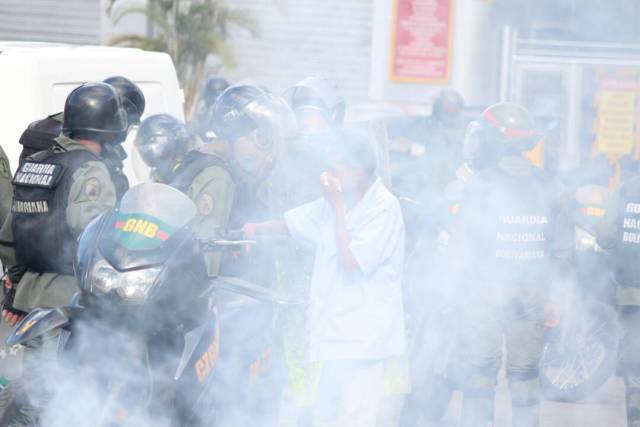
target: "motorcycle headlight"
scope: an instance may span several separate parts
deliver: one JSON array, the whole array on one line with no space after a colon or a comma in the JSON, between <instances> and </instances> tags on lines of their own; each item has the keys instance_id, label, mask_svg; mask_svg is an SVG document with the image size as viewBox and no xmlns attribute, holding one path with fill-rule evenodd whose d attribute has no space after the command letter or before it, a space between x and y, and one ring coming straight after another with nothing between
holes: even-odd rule
<instances>
[{"instance_id":1,"label":"motorcycle headlight","mask_svg":"<svg viewBox=\"0 0 640 427\"><path fill-rule=\"evenodd\" d=\"M102 259L95 263L92 269L90 279L92 288L102 293L107 293L115 290L118 295L125 300L138 301L144 300L147 296L161 270L161 267L155 267L125 272L116 271L106 260Z\"/></svg>"},{"instance_id":2,"label":"motorcycle headlight","mask_svg":"<svg viewBox=\"0 0 640 427\"><path fill-rule=\"evenodd\" d=\"M117 287L118 278L117 275L118 272L109 265L106 261L102 259L95 263L91 271L91 275L90 279L92 287L103 293L109 292Z\"/></svg>"}]
</instances>

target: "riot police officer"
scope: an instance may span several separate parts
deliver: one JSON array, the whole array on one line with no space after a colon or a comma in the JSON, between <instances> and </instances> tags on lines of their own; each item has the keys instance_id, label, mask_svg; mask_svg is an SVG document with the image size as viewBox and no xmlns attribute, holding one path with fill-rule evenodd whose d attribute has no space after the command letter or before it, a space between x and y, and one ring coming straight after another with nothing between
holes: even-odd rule
<instances>
[{"instance_id":1,"label":"riot police officer","mask_svg":"<svg viewBox=\"0 0 640 427\"><path fill-rule=\"evenodd\" d=\"M627 418L627 425L631 427L640 426L640 333L638 326L640 319L640 266L638 259L640 251L640 176L636 171L635 176L629 178L609 200L605 218L597 227L598 245L611 252L613 275L616 287L616 297L620 324L623 330L619 357L620 369L624 378Z\"/></svg>"},{"instance_id":2,"label":"riot police officer","mask_svg":"<svg viewBox=\"0 0 640 427\"><path fill-rule=\"evenodd\" d=\"M543 347L544 311L550 277L548 273L552 264L551 229L554 223L553 187L524 156L541 138L535 134L532 115L521 106L509 103L492 105L474 122L469 125L465 143L465 157L474 174L462 184L460 206L451 238L461 252L462 266L457 278L459 310L464 315L462 341L470 372L464 381L463 392L462 427L487 426L493 422L494 395L497 375L502 361L503 336L506 344L506 366L512 400L513 426L537 426L539 422L540 389L538 367Z\"/></svg>"},{"instance_id":3,"label":"riot police officer","mask_svg":"<svg viewBox=\"0 0 640 427\"><path fill-rule=\"evenodd\" d=\"M300 81L289 90L287 96L290 105L296 116L300 132L305 135L311 134L334 127L340 127L344 119L345 111L345 104L344 99L337 86L336 82L327 78L320 74L313 74Z\"/></svg>"},{"instance_id":4,"label":"riot police officer","mask_svg":"<svg viewBox=\"0 0 640 427\"><path fill-rule=\"evenodd\" d=\"M263 216L268 210L277 209L269 200L275 190L274 174L279 172L276 168L282 149L295 132L295 120L291 111L282 99L256 86L248 85L236 85L229 88L220 96L214 107L214 118L213 125L215 133L229 143L229 163L239 186L247 190L239 192L237 201L241 206L245 203L262 205L263 209L235 209L234 220L240 226L246 224L236 216ZM246 197L253 200L242 200Z\"/></svg>"},{"instance_id":5,"label":"riot police officer","mask_svg":"<svg viewBox=\"0 0 640 427\"><path fill-rule=\"evenodd\" d=\"M56 139L63 133L64 121L64 112L60 112L38 121L31 123L23 133L19 141L23 148L20 158L20 167L28 157L40 151L46 150L59 143ZM137 85L126 78L121 76L112 76L103 81L112 87L120 98L123 110L126 114L126 120L129 128L138 125L145 108L145 99L143 93ZM119 198L129 186L128 180L122 171L123 167L122 161L126 158L126 154L119 143L101 145L100 160L106 164L110 172L110 178L118 191ZM15 267L10 270L10 276L16 284L20 277L20 272L24 269ZM12 265L14 260L13 251L8 249L9 262L4 258L5 265ZM7 233L11 232L9 223L2 234L5 238ZM21 311L15 310L12 317L16 319ZM73 112L77 114L82 113L79 107ZM0 175L2 175L2 162L0 158ZM13 295L16 290L11 290L9 295ZM12 195L12 190L5 193ZM14 310L11 306L9 312ZM9 173L7 161L7 173Z\"/></svg>"},{"instance_id":6,"label":"riot police officer","mask_svg":"<svg viewBox=\"0 0 640 427\"><path fill-rule=\"evenodd\" d=\"M20 164L29 156L39 151L45 150L55 144L55 138L59 136L62 131L64 116L62 111L30 124L21 136L19 141L23 148L20 158ZM144 95L139 87L134 83L128 79L122 76L113 76L105 79L103 82L109 84L114 88L121 98L124 109L125 109L129 126L136 126L140 124L140 119L144 112L146 102ZM116 167L119 162L121 167L121 163L126 155L119 145L107 148L110 152L103 155L104 158L114 161Z\"/></svg>"},{"instance_id":7,"label":"riot police officer","mask_svg":"<svg viewBox=\"0 0 640 427\"><path fill-rule=\"evenodd\" d=\"M286 209L287 201L279 165L279 151L295 130L295 118L284 100L261 88L250 85L238 85L230 87L222 93L214 105L213 126L215 133L229 144L229 164L236 186L234 205L228 224L228 229L239 230L248 222L261 222L277 216ZM221 265L221 275L240 278L264 287L276 288L285 272L277 269L276 259L282 255L278 248L261 241L249 250L231 254L225 252ZM253 406L263 419L258 425L274 425L277 418L277 408L266 402L253 402ZM274 345L271 356L272 372L282 375L277 366L281 363L280 348ZM238 424L245 414L234 414L237 418L230 424ZM270 393L277 392L279 384L274 385L269 384ZM238 402L229 402L230 408Z\"/></svg>"},{"instance_id":8,"label":"riot police officer","mask_svg":"<svg viewBox=\"0 0 640 427\"><path fill-rule=\"evenodd\" d=\"M30 275L49 282L53 281L60 282L59 287L43 282L43 288L38 290L30 286L18 287L15 304L17 308L26 309L44 305L42 299L46 299L53 306L64 304L75 290L72 267L76 237L94 217L114 206L117 200L127 189L128 184L119 170L110 169L102 156L125 139L128 127L127 117L119 95L111 85L103 83L87 83L73 90L65 102L62 134L56 138L56 144L27 158L13 178L14 192L11 223L17 263L27 266Z\"/></svg>"},{"instance_id":9,"label":"riot police officer","mask_svg":"<svg viewBox=\"0 0 640 427\"><path fill-rule=\"evenodd\" d=\"M3 232L3 244L13 241L13 251L2 249L3 264L23 266L26 271L13 280L17 285L10 305L5 301L4 311L5 317L11 312L10 320L15 323L16 315L40 306L57 307L66 305L77 290L77 281L72 271L77 237L91 220L114 206L118 198L126 191L127 181L119 176L121 172L109 167L103 156L110 146L120 144L126 138L128 126L126 113L119 95L111 85L104 83L86 83L71 92L65 102L62 134L56 138L56 144L25 159L13 177L14 193L11 215ZM47 383L38 375L45 372L54 354L54 339L43 339L40 349L25 352L23 381L27 402L20 400L9 410L2 421L4 425L31 425L37 418L38 409L46 400Z\"/></svg>"},{"instance_id":10,"label":"riot police officer","mask_svg":"<svg viewBox=\"0 0 640 427\"><path fill-rule=\"evenodd\" d=\"M345 113L345 102L336 82L319 74L312 74L295 85L285 92L285 97L295 115L299 133L298 137L290 140L283 150L282 163L282 169L287 181L290 185L287 191L290 198L290 208L298 206L322 196L317 189L316 181L318 175L327 168L326 161L330 130L342 126Z\"/></svg>"},{"instance_id":11,"label":"riot police officer","mask_svg":"<svg viewBox=\"0 0 640 427\"><path fill-rule=\"evenodd\" d=\"M455 179L455 173L458 167L462 164L465 133L467 126L471 120L464 112L465 103L462 95L452 89L446 89L440 92L433 105L431 116L426 119L421 128L423 133L422 139L425 144L425 151L424 156L426 177L427 183L437 191L442 191L448 183Z\"/></svg>"},{"instance_id":12,"label":"riot police officer","mask_svg":"<svg viewBox=\"0 0 640 427\"><path fill-rule=\"evenodd\" d=\"M167 114L158 114L149 117L142 122L137 134L135 145L145 163L152 169L152 176L155 181L171 185L189 196L197 206L199 217L193 227L198 237L203 239L216 237L216 234L225 230L234 199L234 184L228 166L224 160L214 155L190 148L192 137L182 122ZM206 253L205 255L209 276L216 276L219 270L220 254Z\"/></svg>"},{"instance_id":13,"label":"riot police officer","mask_svg":"<svg viewBox=\"0 0 640 427\"><path fill-rule=\"evenodd\" d=\"M394 193L402 197L402 207L409 238L408 249L412 251L419 237L424 241L434 240L435 236L432 229L425 227L424 220L436 215L437 208L445 203L443 194L447 184L456 179L455 172L463 162L463 150L465 131L470 120L464 112L464 100L458 92L450 89L440 91L433 104L432 113L429 117L404 118L389 120L387 127L387 134L392 140L390 155L391 176L393 184ZM423 245L428 250L436 245ZM424 277L419 277L420 282Z\"/></svg>"}]
</instances>

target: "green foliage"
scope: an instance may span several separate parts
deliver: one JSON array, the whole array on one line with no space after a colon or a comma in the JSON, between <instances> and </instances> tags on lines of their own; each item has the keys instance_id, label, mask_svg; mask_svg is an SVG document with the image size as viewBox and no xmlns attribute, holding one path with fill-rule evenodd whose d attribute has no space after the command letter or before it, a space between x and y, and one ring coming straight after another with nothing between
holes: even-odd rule
<instances>
[{"instance_id":1,"label":"green foliage","mask_svg":"<svg viewBox=\"0 0 640 427\"><path fill-rule=\"evenodd\" d=\"M106 9L116 24L129 15L145 15L151 30L147 36L136 34L119 35L111 40L109 44L133 47L149 50L167 52L172 58L185 91L185 109L188 117L192 112L197 92L204 78L206 61L210 54L219 57L224 67L231 68L235 66L234 57L228 43L234 29L243 29L248 31L255 37L259 35L258 24L248 11L228 7L222 0L148 0L147 6L133 5L124 5L118 9L117 4L125 2L120 0L110 0Z\"/></svg>"}]
</instances>

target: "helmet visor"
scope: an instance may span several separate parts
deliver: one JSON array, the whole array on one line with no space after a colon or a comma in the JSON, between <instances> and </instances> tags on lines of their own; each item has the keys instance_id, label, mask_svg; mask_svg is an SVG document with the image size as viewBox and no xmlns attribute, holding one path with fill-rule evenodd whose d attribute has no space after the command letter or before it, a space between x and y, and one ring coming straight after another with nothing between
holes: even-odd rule
<instances>
[{"instance_id":1,"label":"helmet visor","mask_svg":"<svg viewBox=\"0 0 640 427\"><path fill-rule=\"evenodd\" d=\"M156 167L166 156L166 147L170 145L171 141L167 135L155 135L145 140L139 134L135 141L135 145L145 163L151 167Z\"/></svg>"}]
</instances>

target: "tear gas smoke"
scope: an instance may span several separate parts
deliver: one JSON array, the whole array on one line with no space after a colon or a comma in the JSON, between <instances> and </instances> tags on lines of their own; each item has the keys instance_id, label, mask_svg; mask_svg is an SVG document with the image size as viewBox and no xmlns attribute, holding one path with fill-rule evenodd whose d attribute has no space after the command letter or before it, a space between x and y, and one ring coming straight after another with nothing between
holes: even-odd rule
<instances>
[{"instance_id":1,"label":"tear gas smoke","mask_svg":"<svg viewBox=\"0 0 640 427\"><path fill-rule=\"evenodd\" d=\"M515 406L497 409L498 426L509 413L524 418L536 415L520 412L547 400L578 400L589 395L614 374L620 328L616 319L616 298L611 253L599 246L598 226L608 211L612 188L638 174L636 155L612 153L592 124L613 111L601 99L605 91L637 98L638 50L638 5L631 0L583 2L575 1L488 1L484 24L468 31L481 33L474 45L458 47L487 62L465 70L454 69L454 81L463 81L465 73L482 73L468 78L488 86L474 88L473 104L443 115L396 115L362 121L348 112L355 103L366 100L368 89L360 81L367 64L348 62L362 42L327 42L330 23L314 21L313 8L365 10L364 2L335 2L329 7L310 0L289 5L290 15L279 15L275 22L296 28L296 19L323 34L321 54L313 64L329 75L346 74L347 126L366 130L377 153L377 173L401 202L407 234L404 288L409 340L406 358L389 369L385 403L406 399L403 427L420 418L442 426L451 421L451 402L458 391L493 393L497 376L505 374ZM219 351L211 368L217 378L208 401L199 402L199 408L213 407L215 425L249 425L258 417L274 417L286 382L283 411L301 419L312 404L319 369L306 361L305 307L275 309L223 293L213 297L220 326ZM75 354L90 371L79 369L77 359L62 356L57 367L45 362L37 371L48 394L42 416L43 427L111 425L113 415L127 416L125 425L171 425L171 405L146 406L173 387L173 378L182 358L183 336L167 338L159 362L149 371L143 343L108 328L98 331L90 325L79 324ZM259 131L236 145L225 145L235 172L237 196L229 229L240 229L245 223L279 219L286 210L323 196L318 177L331 166L328 153L332 139L328 116L309 121L313 126L329 128L312 132L293 132L295 117L288 113L277 128L264 133L275 141L273 147L255 149ZM545 142L521 155L510 152L494 164L474 167L464 150L468 126L486 106L499 100L495 82L502 83L505 98L518 101L536 117L535 133ZM221 274L241 278L265 287L307 299L315 248L267 238L247 253L225 253ZM269 32L262 41L239 40L249 53L261 51L251 59L239 54L239 75L264 73L253 77L280 90L301 78L299 65L292 72L286 67L314 55L314 39L305 28L303 41L287 33ZM470 426L482 421L493 408L484 401L462 408ZM247 384L232 376L242 371L250 377L271 366L274 379ZM517 29L504 44L489 43L505 23ZM175 317L182 296L177 292L174 304L164 305L159 317ZM269 409L245 396L245 388L271 398ZM154 330L157 317L137 318L139 330ZM268 352L257 351L254 340L267 335L272 340ZM501 45L511 49L502 53L505 67L498 76L497 50ZM393 410L387 425L399 425L399 410ZM123 402L143 411L138 414L117 407ZM244 6L264 8L263 2L243 0ZM270 99L290 113L276 93ZM336 18L349 27L349 19L342 14ZM286 49L303 43L311 48ZM493 348L480 355L483 344ZM507 354L503 362L503 339Z\"/></svg>"}]
</instances>

